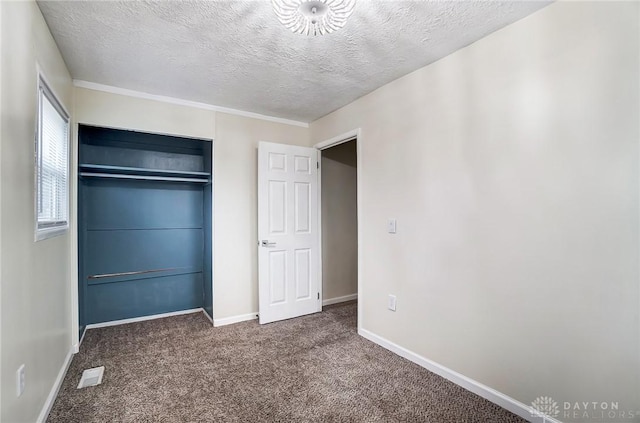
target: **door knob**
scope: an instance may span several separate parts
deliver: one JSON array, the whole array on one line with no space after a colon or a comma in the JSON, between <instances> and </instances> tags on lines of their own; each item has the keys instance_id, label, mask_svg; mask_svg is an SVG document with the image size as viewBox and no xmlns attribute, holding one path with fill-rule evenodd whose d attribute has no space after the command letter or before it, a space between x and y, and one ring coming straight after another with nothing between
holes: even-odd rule
<instances>
[{"instance_id":1,"label":"door knob","mask_svg":"<svg viewBox=\"0 0 640 423\"><path fill-rule=\"evenodd\" d=\"M274 247L276 244L276 242L270 242L267 240L262 240L261 243L262 247Z\"/></svg>"}]
</instances>

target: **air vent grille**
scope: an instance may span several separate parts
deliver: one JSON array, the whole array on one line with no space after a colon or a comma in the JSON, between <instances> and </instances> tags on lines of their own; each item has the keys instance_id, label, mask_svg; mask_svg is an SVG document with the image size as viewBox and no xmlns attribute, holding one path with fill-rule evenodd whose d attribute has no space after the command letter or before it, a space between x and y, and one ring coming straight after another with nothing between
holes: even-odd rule
<instances>
[{"instance_id":1,"label":"air vent grille","mask_svg":"<svg viewBox=\"0 0 640 423\"><path fill-rule=\"evenodd\" d=\"M84 370L80 381L76 389L86 388L87 387L99 385L102 381L105 368L106 367L103 366Z\"/></svg>"}]
</instances>

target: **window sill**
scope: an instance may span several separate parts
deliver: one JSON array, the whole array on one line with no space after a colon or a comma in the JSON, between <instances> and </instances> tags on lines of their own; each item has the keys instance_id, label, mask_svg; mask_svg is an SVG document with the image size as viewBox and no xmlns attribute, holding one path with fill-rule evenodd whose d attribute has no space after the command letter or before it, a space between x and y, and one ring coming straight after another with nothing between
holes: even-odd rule
<instances>
[{"instance_id":1,"label":"window sill","mask_svg":"<svg viewBox=\"0 0 640 423\"><path fill-rule=\"evenodd\" d=\"M68 230L69 226L67 225L50 228L42 229L36 229L35 240L36 242L55 237L65 234Z\"/></svg>"}]
</instances>

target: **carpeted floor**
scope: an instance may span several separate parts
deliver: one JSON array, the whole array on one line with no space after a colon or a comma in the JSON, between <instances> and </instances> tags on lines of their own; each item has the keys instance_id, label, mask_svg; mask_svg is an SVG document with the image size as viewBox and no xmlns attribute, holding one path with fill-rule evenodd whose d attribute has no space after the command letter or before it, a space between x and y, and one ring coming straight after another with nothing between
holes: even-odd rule
<instances>
[{"instance_id":1,"label":"carpeted floor","mask_svg":"<svg viewBox=\"0 0 640 423\"><path fill-rule=\"evenodd\" d=\"M519 417L392 353L356 335L356 303L328 307L321 313L263 326L254 321L216 328L200 313L87 331L79 354L75 356L48 421L69 423L114 422L524 422ZM103 384L94 387L76 390L83 368L106 366Z\"/></svg>"}]
</instances>

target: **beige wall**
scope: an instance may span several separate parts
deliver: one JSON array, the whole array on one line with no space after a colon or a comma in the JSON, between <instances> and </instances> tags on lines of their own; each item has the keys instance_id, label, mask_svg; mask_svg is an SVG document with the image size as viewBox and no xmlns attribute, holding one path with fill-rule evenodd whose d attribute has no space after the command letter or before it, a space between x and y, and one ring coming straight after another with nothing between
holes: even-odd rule
<instances>
[{"instance_id":1,"label":"beige wall","mask_svg":"<svg viewBox=\"0 0 640 423\"><path fill-rule=\"evenodd\" d=\"M357 294L357 164L356 141L351 141L322 151L321 170L322 250L322 273L323 299L327 300L350 295Z\"/></svg>"},{"instance_id":2,"label":"beige wall","mask_svg":"<svg viewBox=\"0 0 640 423\"><path fill-rule=\"evenodd\" d=\"M309 129L221 113L217 113L216 117L214 217L215 221L214 270L215 287L214 298L214 314L216 319L258 312L257 251L257 147L259 141L265 141L297 145L309 145Z\"/></svg>"},{"instance_id":3,"label":"beige wall","mask_svg":"<svg viewBox=\"0 0 640 423\"><path fill-rule=\"evenodd\" d=\"M75 91L76 111L75 121L79 123L159 133L211 139L215 137L215 112L203 109L104 92L76 87Z\"/></svg>"},{"instance_id":4,"label":"beige wall","mask_svg":"<svg viewBox=\"0 0 640 423\"><path fill-rule=\"evenodd\" d=\"M0 180L1 230L1 266L0 275L2 283L1 322L1 387L2 391L0 420L4 422L35 422L71 347L71 312L69 234L34 243L34 185L34 137L36 125L37 81L36 63L41 69L57 96L68 112L72 112L72 88L70 76L40 12L35 2L0 2L1 15L2 81L2 108ZM21 364L26 364L26 388L21 398L16 397L15 372Z\"/></svg>"},{"instance_id":5,"label":"beige wall","mask_svg":"<svg viewBox=\"0 0 640 423\"><path fill-rule=\"evenodd\" d=\"M619 401L620 409L640 410L639 233L639 4L618 2L557 2L445 58L396 81L311 124L312 144L361 127L361 162L361 298L363 328L527 404L542 394L560 401ZM398 234L386 234L386 219L398 218ZM387 294L397 294L397 312L386 311Z\"/></svg>"}]
</instances>

